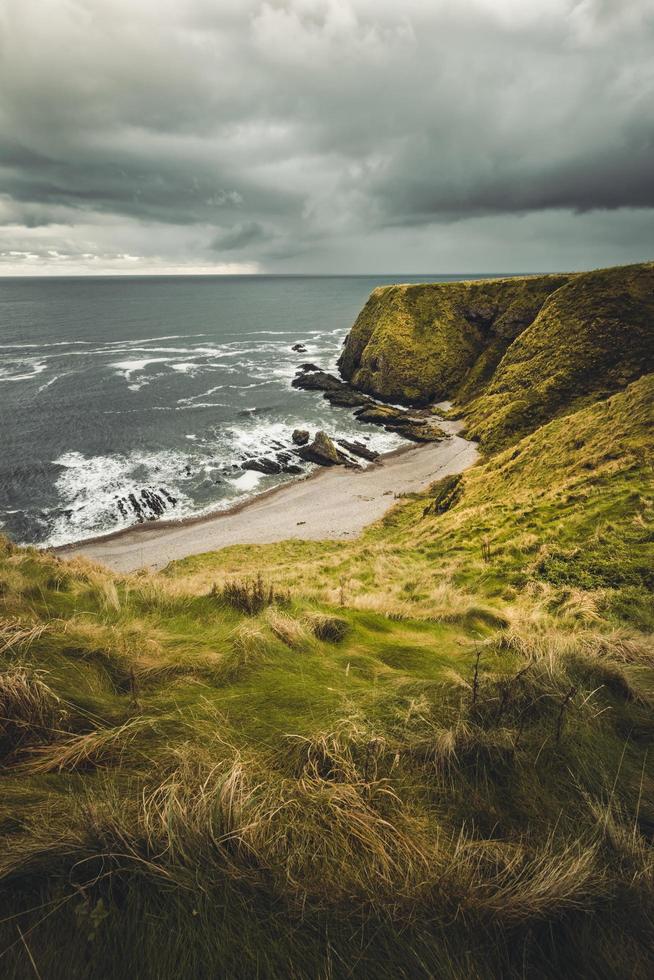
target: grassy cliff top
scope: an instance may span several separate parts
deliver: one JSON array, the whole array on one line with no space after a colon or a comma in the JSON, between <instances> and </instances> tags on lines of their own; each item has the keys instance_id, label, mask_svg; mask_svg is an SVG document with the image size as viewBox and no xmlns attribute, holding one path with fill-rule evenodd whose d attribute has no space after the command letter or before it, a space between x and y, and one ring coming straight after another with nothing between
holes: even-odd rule
<instances>
[{"instance_id":1,"label":"grassy cliff top","mask_svg":"<svg viewBox=\"0 0 654 980\"><path fill-rule=\"evenodd\" d=\"M470 420L470 433L489 449L502 447L546 420L611 393L654 368L654 264L647 263L569 276L542 276L446 284L389 286L374 291L351 331L340 362L342 373L357 386L386 400L420 404L449 397L463 407Z\"/></svg>"}]
</instances>

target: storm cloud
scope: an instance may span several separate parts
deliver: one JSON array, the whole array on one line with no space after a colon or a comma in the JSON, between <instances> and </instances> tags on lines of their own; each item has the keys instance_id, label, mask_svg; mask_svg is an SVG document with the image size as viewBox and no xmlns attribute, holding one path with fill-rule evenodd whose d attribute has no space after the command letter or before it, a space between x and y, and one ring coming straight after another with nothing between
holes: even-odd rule
<instances>
[{"instance_id":1,"label":"storm cloud","mask_svg":"<svg viewBox=\"0 0 654 980\"><path fill-rule=\"evenodd\" d=\"M303 0L0 0L0 272L241 271L389 272L524 271L585 267L651 258L654 246L654 6L645 0Z\"/></svg>"}]
</instances>

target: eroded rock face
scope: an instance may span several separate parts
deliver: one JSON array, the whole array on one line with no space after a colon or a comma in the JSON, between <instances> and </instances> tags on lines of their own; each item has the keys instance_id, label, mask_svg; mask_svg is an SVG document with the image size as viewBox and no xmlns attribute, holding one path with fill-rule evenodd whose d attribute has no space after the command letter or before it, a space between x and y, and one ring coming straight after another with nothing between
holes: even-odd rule
<instances>
[{"instance_id":1,"label":"eroded rock face","mask_svg":"<svg viewBox=\"0 0 654 980\"><path fill-rule=\"evenodd\" d=\"M323 431L318 431L312 443L302 447L297 450L297 454L306 461L316 463L323 466L344 465L352 465L351 461L339 450L331 438Z\"/></svg>"}]
</instances>

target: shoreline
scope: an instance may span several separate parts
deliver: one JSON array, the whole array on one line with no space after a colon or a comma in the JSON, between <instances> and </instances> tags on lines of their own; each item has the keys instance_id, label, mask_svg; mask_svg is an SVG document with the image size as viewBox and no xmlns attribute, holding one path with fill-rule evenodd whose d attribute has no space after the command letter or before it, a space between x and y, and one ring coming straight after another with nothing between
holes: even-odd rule
<instances>
[{"instance_id":1,"label":"shoreline","mask_svg":"<svg viewBox=\"0 0 654 980\"><path fill-rule=\"evenodd\" d=\"M90 545L94 545L120 538L127 534L149 533L155 530L172 530L192 526L223 517L229 517L239 513L257 502L288 490L293 486L311 481L330 471L329 467L316 465L315 469L303 475L299 475L295 478L254 493L224 508L216 508L212 510L179 518L159 519L155 521L146 521L60 545L44 546L43 550L56 554ZM385 453L381 453L377 461L367 464L362 464L360 471L344 467L337 467L339 472L358 472L383 465L385 461L407 453L419 446L415 443L407 443Z\"/></svg>"},{"instance_id":2,"label":"shoreline","mask_svg":"<svg viewBox=\"0 0 654 980\"><path fill-rule=\"evenodd\" d=\"M120 572L130 572L144 567L158 571L171 561L237 544L265 544L288 539L341 540L357 536L368 525L381 518L391 505L395 495L420 490L439 479L467 469L478 457L475 444L457 434L463 426L460 422L448 421L443 427L448 429L450 437L440 442L402 446L383 455L379 461L357 470L340 467L319 468L302 478L270 488L223 510L176 520L150 522L50 549L61 558L84 557Z\"/></svg>"}]
</instances>

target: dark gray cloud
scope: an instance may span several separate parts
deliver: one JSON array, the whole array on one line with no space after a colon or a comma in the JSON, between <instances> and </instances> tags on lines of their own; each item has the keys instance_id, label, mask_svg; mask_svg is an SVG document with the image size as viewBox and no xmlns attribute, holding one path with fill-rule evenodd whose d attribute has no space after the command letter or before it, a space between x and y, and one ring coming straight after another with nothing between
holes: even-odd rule
<instances>
[{"instance_id":1,"label":"dark gray cloud","mask_svg":"<svg viewBox=\"0 0 654 980\"><path fill-rule=\"evenodd\" d=\"M217 236L211 244L212 249L219 252L237 251L256 244L269 241L272 236L259 222L251 221L235 225L227 229Z\"/></svg>"},{"instance_id":2,"label":"dark gray cloud","mask_svg":"<svg viewBox=\"0 0 654 980\"><path fill-rule=\"evenodd\" d=\"M122 0L0 0L0 270L245 269L340 271L479 271L501 269L554 268L636 260L654 253L654 6L647 0L402 0Z\"/></svg>"}]
</instances>

